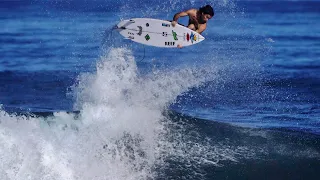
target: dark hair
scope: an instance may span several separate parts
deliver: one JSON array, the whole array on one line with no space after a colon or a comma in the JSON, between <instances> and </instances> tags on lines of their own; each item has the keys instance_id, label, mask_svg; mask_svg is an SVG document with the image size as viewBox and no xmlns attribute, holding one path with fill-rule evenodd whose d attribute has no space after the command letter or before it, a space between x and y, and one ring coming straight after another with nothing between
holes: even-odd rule
<instances>
[{"instance_id":1,"label":"dark hair","mask_svg":"<svg viewBox=\"0 0 320 180\"><path fill-rule=\"evenodd\" d=\"M205 5L207 6L204 6L199 9L200 13L207 14L211 15L213 17L214 16L214 12L213 8L209 5Z\"/></svg>"}]
</instances>

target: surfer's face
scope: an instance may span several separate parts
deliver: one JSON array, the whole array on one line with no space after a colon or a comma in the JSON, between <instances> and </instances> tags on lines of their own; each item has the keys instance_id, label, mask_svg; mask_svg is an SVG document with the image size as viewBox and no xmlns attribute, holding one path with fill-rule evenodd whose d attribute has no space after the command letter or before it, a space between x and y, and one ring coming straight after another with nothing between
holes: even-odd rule
<instances>
[{"instance_id":1,"label":"surfer's face","mask_svg":"<svg viewBox=\"0 0 320 180\"><path fill-rule=\"evenodd\" d=\"M208 14L203 14L202 12L202 19L205 23L206 22L210 19L212 18L212 16Z\"/></svg>"}]
</instances>

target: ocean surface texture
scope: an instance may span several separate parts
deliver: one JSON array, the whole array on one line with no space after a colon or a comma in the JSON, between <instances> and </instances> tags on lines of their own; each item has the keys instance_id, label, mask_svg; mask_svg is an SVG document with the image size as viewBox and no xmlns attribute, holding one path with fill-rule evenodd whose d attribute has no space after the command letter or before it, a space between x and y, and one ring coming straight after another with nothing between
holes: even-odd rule
<instances>
[{"instance_id":1,"label":"ocean surface texture","mask_svg":"<svg viewBox=\"0 0 320 180\"><path fill-rule=\"evenodd\" d=\"M212 0L117 0L1 0L0 9L0 180L7 180L157 180L168 179L195 180L199 179L210 180L235 180L262 179L282 180L319 179L320 172L320 1L298 1L268 0L264 1ZM215 15L208 23L208 28L202 35L207 39L196 45L179 49L165 49L146 46L123 39L112 27L123 19L143 17L171 20L175 13L190 8L198 8L209 3L214 7ZM186 25L188 18L181 18L178 22Z\"/></svg>"}]
</instances>

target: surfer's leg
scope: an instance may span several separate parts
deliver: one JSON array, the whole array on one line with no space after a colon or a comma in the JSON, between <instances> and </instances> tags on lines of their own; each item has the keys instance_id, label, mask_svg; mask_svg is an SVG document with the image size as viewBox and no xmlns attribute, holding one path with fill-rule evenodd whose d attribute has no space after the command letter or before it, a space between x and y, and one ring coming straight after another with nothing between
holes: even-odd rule
<instances>
[{"instance_id":1,"label":"surfer's leg","mask_svg":"<svg viewBox=\"0 0 320 180\"><path fill-rule=\"evenodd\" d=\"M189 29L194 30L195 30L195 25L193 24L189 24L188 27Z\"/></svg>"}]
</instances>

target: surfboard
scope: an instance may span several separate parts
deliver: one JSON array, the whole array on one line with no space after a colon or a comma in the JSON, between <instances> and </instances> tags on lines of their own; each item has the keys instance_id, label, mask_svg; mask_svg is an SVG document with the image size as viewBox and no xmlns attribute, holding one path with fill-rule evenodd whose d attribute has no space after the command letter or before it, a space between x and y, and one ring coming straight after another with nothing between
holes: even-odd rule
<instances>
[{"instance_id":1,"label":"surfboard","mask_svg":"<svg viewBox=\"0 0 320 180\"><path fill-rule=\"evenodd\" d=\"M135 42L143 44L157 47L170 48L175 48L179 45L184 46L182 47L194 45L206 39L200 34L190 29L179 24L177 24L173 27L170 21L161 20L157 19L143 18L132 18L134 19L123 20L118 23L115 27L121 35L127 39L131 40Z\"/></svg>"}]
</instances>

